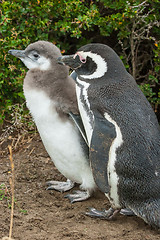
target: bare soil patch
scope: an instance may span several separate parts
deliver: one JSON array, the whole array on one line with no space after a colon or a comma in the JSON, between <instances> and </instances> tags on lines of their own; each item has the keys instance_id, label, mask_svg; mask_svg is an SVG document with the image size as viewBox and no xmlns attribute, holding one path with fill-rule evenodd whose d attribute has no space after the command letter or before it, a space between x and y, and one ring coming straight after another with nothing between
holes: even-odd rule
<instances>
[{"instance_id":1,"label":"bare soil patch","mask_svg":"<svg viewBox=\"0 0 160 240\"><path fill-rule=\"evenodd\" d=\"M65 180L65 178L58 172L45 150L39 136L37 134L33 139L29 139L24 144L20 144L16 151L13 151L13 157L15 168L15 203L14 214L13 233L12 237L16 240L70 240L68 239L75 240L81 239L106 240L160 240L160 234L137 217L129 217L118 215L116 221L108 221L97 219L95 219L85 216L84 213L89 207L94 207L98 209L109 208L110 204L104 195L99 191L95 193L93 197L85 201L72 204L66 199L63 197L67 194L54 191L46 191L46 181L54 179L55 180ZM9 178L11 174L11 170L7 146L9 142L4 142L1 146L1 153L3 153L0 158L0 185L2 185L5 190L5 196L0 201L0 239L5 236L8 236L10 223L10 210L9 206L10 190ZM72 191L78 188L76 187L70 191Z\"/></svg>"}]
</instances>

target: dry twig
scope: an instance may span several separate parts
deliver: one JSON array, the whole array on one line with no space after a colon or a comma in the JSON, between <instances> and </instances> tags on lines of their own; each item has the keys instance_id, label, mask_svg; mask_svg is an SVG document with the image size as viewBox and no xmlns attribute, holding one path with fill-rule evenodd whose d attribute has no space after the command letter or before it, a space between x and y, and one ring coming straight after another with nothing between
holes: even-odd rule
<instances>
[{"instance_id":1,"label":"dry twig","mask_svg":"<svg viewBox=\"0 0 160 240\"><path fill-rule=\"evenodd\" d=\"M11 215L10 226L9 237L11 240L13 225L13 221L14 205L14 182L15 178L14 169L14 165L12 153L12 148L9 144L8 149L9 147L9 156L11 167L11 171L12 175L10 179L11 191L12 195L11 208Z\"/></svg>"}]
</instances>

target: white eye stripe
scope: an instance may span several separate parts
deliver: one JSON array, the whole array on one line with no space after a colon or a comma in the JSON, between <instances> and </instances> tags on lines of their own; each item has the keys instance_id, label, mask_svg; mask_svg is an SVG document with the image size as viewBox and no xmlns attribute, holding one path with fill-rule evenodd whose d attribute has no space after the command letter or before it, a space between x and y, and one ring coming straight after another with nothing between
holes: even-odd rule
<instances>
[{"instance_id":1,"label":"white eye stripe","mask_svg":"<svg viewBox=\"0 0 160 240\"><path fill-rule=\"evenodd\" d=\"M105 60L99 55L94 53L88 52L81 52L83 51L79 52L80 53L82 57L87 58L87 56L89 57L96 63L97 67L96 71L93 74L89 75L79 75L83 78L86 79L90 79L99 78L103 76L107 71L108 67L107 69L107 64Z\"/></svg>"},{"instance_id":2,"label":"white eye stripe","mask_svg":"<svg viewBox=\"0 0 160 240\"><path fill-rule=\"evenodd\" d=\"M86 60L87 56L84 56L83 52L78 52L74 55L73 59L74 58L75 60L76 56L79 56L79 58L82 63L86 63Z\"/></svg>"},{"instance_id":3,"label":"white eye stripe","mask_svg":"<svg viewBox=\"0 0 160 240\"><path fill-rule=\"evenodd\" d=\"M77 55L77 52L73 57L73 59L75 59Z\"/></svg>"}]
</instances>

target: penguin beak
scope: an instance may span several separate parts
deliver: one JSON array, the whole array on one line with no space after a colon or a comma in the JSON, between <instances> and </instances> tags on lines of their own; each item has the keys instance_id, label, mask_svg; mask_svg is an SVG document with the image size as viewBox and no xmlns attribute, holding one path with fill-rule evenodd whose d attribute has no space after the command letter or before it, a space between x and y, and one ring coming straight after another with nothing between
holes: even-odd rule
<instances>
[{"instance_id":1,"label":"penguin beak","mask_svg":"<svg viewBox=\"0 0 160 240\"><path fill-rule=\"evenodd\" d=\"M18 58L25 58L25 51L23 50L9 50L8 53Z\"/></svg>"},{"instance_id":2,"label":"penguin beak","mask_svg":"<svg viewBox=\"0 0 160 240\"><path fill-rule=\"evenodd\" d=\"M65 55L67 56L63 56L58 58L58 63L64 65L66 65L73 69L77 69L77 68L81 67L82 63L80 60L78 54L75 58L75 55Z\"/></svg>"}]
</instances>

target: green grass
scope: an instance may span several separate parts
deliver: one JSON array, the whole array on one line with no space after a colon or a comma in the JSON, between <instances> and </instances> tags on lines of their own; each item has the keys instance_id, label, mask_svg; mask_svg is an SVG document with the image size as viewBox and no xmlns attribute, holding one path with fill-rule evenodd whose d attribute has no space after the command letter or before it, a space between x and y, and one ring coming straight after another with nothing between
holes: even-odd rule
<instances>
[{"instance_id":1,"label":"green grass","mask_svg":"<svg viewBox=\"0 0 160 240\"><path fill-rule=\"evenodd\" d=\"M8 208L11 209L11 197L9 191L7 187L3 182L1 185L0 183L0 201L6 201L7 205ZM26 215L28 214L27 210L20 208L20 205L16 199L14 199L14 203L16 204L17 207L18 205L19 211L20 212Z\"/></svg>"}]
</instances>

